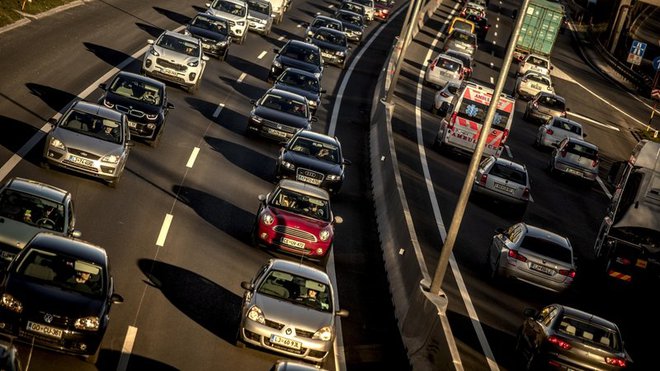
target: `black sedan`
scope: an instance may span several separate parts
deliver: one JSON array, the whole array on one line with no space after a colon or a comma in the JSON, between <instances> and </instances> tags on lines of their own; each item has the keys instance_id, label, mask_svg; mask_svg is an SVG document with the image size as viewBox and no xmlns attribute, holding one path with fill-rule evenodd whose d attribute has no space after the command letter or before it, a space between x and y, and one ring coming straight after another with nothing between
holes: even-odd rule
<instances>
[{"instance_id":1,"label":"black sedan","mask_svg":"<svg viewBox=\"0 0 660 371\"><path fill-rule=\"evenodd\" d=\"M230 26L227 20L223 18L204 13L198 13L187 25L184 31L185 35L193 36L201 41L204 53L224 61L227 57L231 41L230 30Z\"/></svg>"},{"instance_id":2,"label":"black sedan","mask_svg":"<svg viewBox=\"0 0 660 371\"><path fill-rule=\"evenodd\" d=\"M524 357L524 368L528 370L623 370L632 366L632 361L624 347L623 341L617 325L612 322L583 311L557 304L553 304L543 308L540 312L530 308L525 309L524 313L526 317L517 337L515 353Z\"/></svg>"},{"instance_id":3,"label":"black sedan","mask_svg":"<svg viewBox=\"0 0 660 371\"><path fill-rule=\"evenodd\" d=\"M343 184L345 165L351 165L350 161L343 158L340 141L336 138L310 131L304 130L299 132L282 148L277 163L276 173L278 178L288 178L314 185L325 189L329 192L335 194L339 192Z\"/></svg>"},{"instance_id":4,"label":"black sedan","mask_svg":"<svg viewBox=\"0 0 660 371\"><path fill-rule=\"evenodd\" d=\"M354 41L352 42L361 43L365 27L364 17L359 14L350 11L344 10L338 10L335 14L335 18L341 21L344 27L344 29L349 40Z\"/></svg>"},{"instance_id":5,"label":"black sedan","mask_svg":"<svg viewBox=\"0 0 660 371\"><path fill-rule=\"evenodd\" d=\"M343 32L344 30L343 23L337 19L326 16L321 15L317 15L314 19L308 26L305 35L309 37L313 36L317 29L321 27L326 27L338 30Z\"/></svg>"},{"instance_id":6,"label":"black sedan","mask_svg":"<svg viewBox=\"0 0 660 371\"><path fill-rule=\"evenodd\" d=\"M287 68L277 79L274 84L274 88L287 91L303 96L308 99L309 108L313 115L320 104L322 93L323 95L326 91L320 87L320 79L312 73L298 69L292 68Z\"/></svg>"},{"instance_id":7,"label":"black sedan","mask_svg":"<svg viewBox=\"0 0 660 371\"><path fill-rule=\"evenodd\" d=\"M325 27L320 27L312 36L307 38L307 42L317 45L321 50L321 54L323 58L324 62L332 63L343 69L345 68L350 48L348 44L346 33Z\"/></svg>"},{"instance_id":8,"label":"black sedan","mask_svg":"<svg viewBox=\"0 0 660 371\"><path fill-rule=\"evenodd\" d=\"M290 40L280 49L274 48L275 55L269 72L268 81L272 81L278 77L285 69L290 67L304 70L312 73L316 76L322 78L323 66L321 52L318 46L296 40Z\"/></svg>"},{"instance_id":9,"label":"black sedan","mask_svg":"<svg viewBox=\"0 0 660 371\"><path fill-rule=\"evenodd\" d=\"M294 134L300 130L306 130L311 129L311 123L317 121L316 117L313 117L308 107L307 99L303 96L279 89L271 88L257 101L252 100L251 102L254 106L250 114L247 127L247 134L258 134L262 136L282 142L289 140Z\"/></svg>"},{"instance_id":10,"label":"black sedan","mask_svg":"<svg viewBox=\"0 0 660 371\"><path fill-rule=\"evenodd\" d=\"M158 80L128 72L120 72L108 85L100 83L100 88L105 91L99 102L107 107L126 114L128 121L128 126L132 136L145 139L151 147L157 146L160 140L169 110L175 107L167 99L166 85Z\"/></svg>"},{"instance_id":11,"label":"black sedan","mask_svg":"<svg viewBox=\"0 0 660 371\"><path fill-rule=\"evenodd\" d=\"M108 267L108 257L104 249L83 241L45 232L36 235L12 262L4 275L0 289L0 332L17 337L18 340L70 354L84 356L90 363L95 363L99 353L100 345L108 325L111 305L123 302L123 298L113 292L114 286Z\"/></svg>"}]
</instances>

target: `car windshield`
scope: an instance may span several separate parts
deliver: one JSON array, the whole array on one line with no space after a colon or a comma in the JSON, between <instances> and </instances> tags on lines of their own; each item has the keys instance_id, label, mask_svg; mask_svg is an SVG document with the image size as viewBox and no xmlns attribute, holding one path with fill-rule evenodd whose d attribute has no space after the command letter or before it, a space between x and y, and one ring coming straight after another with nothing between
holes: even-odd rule
<instances>
[{"instance_id":1,"label":"car windshield","mask_svg":"<svg viewBox=\"0 0 660 371\"><path fill-rule=\"evenodd\" d=\"M59 127L85 135L106 141L118 144L122 143L123 134L121 122L119 122L84 112L73 110L60 122Z\"/></svg>"},{"instance_id":2,"label":"car windshield","mask_svg":"<svg viewBox=\"0 0 660 371\"><path fill-rule=\"evenodd\" d=\"M529 251L531 251L541 256L572 264L572 255L570 250L564 246L556 244L555 242L544 239L531 236L528 235L523 237L520 247Z\"/></svg>"},{"instance_id":3,"label":"car windshield","mask_svg":"<svg viewBox=\"0 0 660 371\"><path fill-rule=\"evenodd\" d=\"M549 96L542 96L538 99L538 103L544 107L556 110L563 111L565 110L565 102L562 100Z\"/></svg>"},{"instance_id":4,"label":"car windshield","mask_svg":"<svg viewBox=\"0 0 660 371\"><path fill-rule=\"evenodd\" d=\"M211 19L207 17L202 15L198 15L191 21L191 25L203 29L222 34L226 35L228 34L228 30L226 21L217 20L215 19Z\"/></svg>"},{"instance_id":5,"label":"car windshield","mask_svg":"<svg viewBox=\"0 0 660 371\"><path fill-rule=\"evenodd\" d=\"M271 270L260 284L256 291L258 293L293 303L297 305L308 307L319 311L329 313L333 312L333 306L330 289L328 285L288 272L277 270Z\"/></svg>"},{"instance_id":6,"label":"car windshield","mask_svg":"<svg viewBox=\"0 0 660 371\"><path fill-rule=\"evenodd\" d=\"M331 144L325 143L308 138L299 136L294 139L294 141L287 147L292 151L315 157L322 160L334 163L339 163L339 151L337 146Z\"/></svg>"},{"instance_id":7,"label":"car windshield","mask_svg":"<svg viewBox=\"0 0 660 371\"><path fill-rule=\"evenodd\" d=\"M573 122L567 120L555 119L553 122L552 126L581 136L582 135L582 131L581 127L577 124Z\"/></svg>"},{"instance_id":8,"label":"car windshield","mask_svg":"<svg viewBox=\"0 0 660 371\"><path fill-rule=\"evenodd\" d=\"M548 86L550 86L550 81L546 78L539 75L533 74L529 74L528 76L527 74L526 80L530 80L533 82L541 83L542 84Z\"/></svg>"},{"instance_id":9,"label":"car windshield","mask_svg":"<svg viewBox=\"0 0 660 371\"><path fill-rule=\"evenodd\" d=\"M570 153L575 154L579 156L588 158L594 160L598 159L598 153L597 149L580 144L579 143L569 142L564 149Z\"/></svg>"},{"instance_id":10,"label":"car windshield","mask_svg":"<svg viewBox=\"0 0 660 371\"><path fill-rule=\"evenodd\" d=\"M335 45L343 46L347 46L347 39L344 33L335 32L319 29L314 36L314 39L321 41L325 41Z\"/></svg>"},{"instance_id":11,"label":"car windshield","mask_svg":"<svg viewBox=\"0 0 660 371\"><path fill-rule=\"evenodd\" d=\"M244 17L246 14L246 7L235 3L221 0L216 0L211 6L213 9L231 14L240 17Z\"/></svg>"},{"instance_id":12,"label":"car windshield","mask_svg":"<svg viewBox=\"0 0 660 371\"><path fill-rule=\"evenodd\" d=\"M391 0L375 0L374 3L380 5L389 6L393 5L392 4Z\"/></svg>"},{"instance_id":13,"label":"car windshield","mask_svg":"<svg viewBox=\"0 0 660 371\"><path fill-rule=\"evenodd\" d=\"M199 56L200 53L199 46L196 42L194 42L182 39L181 38L169 35L162 35L158 40L156 44L160 47L190 56Z\"/></svg>"},{"instance_id":14,"label":"car windshield","mask_svg":"<svg viewBox=\"0 0 660 371\"><path fill-rule=\"evenodd\" d=\"M464 99L458 111L458 116L480 124L482 123L486 115L488 108L488 106L482 103L475 101ZM510 113L499 109L497 109L491 125L493 129L504 130L508 123Z\"/></svg>"},{"instance_id":15,"label":"car windshield","mask_svg":"<svg viewBox=\"0 0 660 371\"><path fill-rule=\"evenodd\" d=\"M360 4L358 4L350 2L345 2L341 5L340 9L344 9L353 12L363 15L365 14L365 10L363 6Z\"/></svg>"},{"instance_id":16,"label":"car windshield","mask_svg":"<svg viewBox=\"0 0 660 371\"><path fill-rule=\"evenodd\" d=\"M352 14L344 12L340 12L337 16L337 19L357 26L361 26L362 25L362 21L361 17L357 14Z\"/></svg>"},{"instance_id":17,"label":"car windshield","mask_svg":"<svg viewBox=\"0 0 660 371\"><path fill-rule=\"evenodd\" d=\"M261 106L269 108L296 116L301 117L308 117L307 105L304 101L300 101L289 99L272 93L266 95L261 102Z\"/></svg>"},{"instance_id":18,"label":"car windshield","mask_svg":"<svg viewBox=\"0 0 660 371\"><path fill-rule=\"evenodd\" d=\"M489 174L517 183L523 185L527 185L527 176L525 172L512 167L497 163L495 163L491 169Z\"/></svg>"},{"instance_id":19,"label":"car windshield","mask_svg":"<svg viewBox=\"0 0 660 371\"><path fill-rule=\"evenodd\" d=\"M38 246L29 250L16 267L15 273L31 280L37 281L44 285L57 287L63 290L75 292L89 296L100 298L105 298L105 273L102 266L79 258L47 250Z\"/></svg>"},{"instance_id":20,"label":"car windshield","mask_svg":"<svg viewBox=\"0 0 660 371\"><path fill-rule=\"evenodd\" d=\"M256 11L256 12L268 15L270 15L269 7L269 3L267 2L255 1L248 1L247 3L250 10Z\"/></svg>"},{"instance_id":21,"label":"car windshield","mask_svg":"<svg viewBox=\"0 0 660 371\"><path fill-rule=\"evenodd\" d=\"M558 333L568 336L579 339L584 342L588 343L602 349L619 352L622 344L619 341L619 334L613 329L600 326L595 323L590 321L586 321L567 315L557 320L558 328Z\"/></svg>"},{"instance_id":22,"label":"car windshield","mask_svg":"<svg viewBox=\"0 0 660 371\"><path fill-rule=\"evenodd\" d=\"M64 232L65 218L64 205L38 196L10 189L6 189L0 196L0 216L9 219L57 232Z\"/></svg>"},{"instance_id":23,"label":"car windshield","mask_svg":"<svg viewBox=\"0 0 660 371\"><path fill-rule=\"evenodd\" d=\"M455 29L460 29L464 30L469 31L471 32L473 28L472 24L463 21L457 20L456 20L453 25Z\"/></svg>"},{"instance_id":24,"label":"car windshield","mask_svg":"<svg viewBox=\"0 0 660 371\"><path fill-rule=\"evenodd\" d=\"M454 95L456 94L460 87L459 85L452 84L448 84L446 88L446 90L450 93Z\"/></svg>"},{"instance_id":25,"label":"car windshield","mask_svg":"<svg viewBox=\"0 0 660 371\"><path fill-rule=\"evenodd\" d=\"M319 53L315 50L308 47L306 48L291 44L287 44L281 54L284 56L301 61L317 65L320 65L320 57Z\"/></svg>"},{"instance_id":26,"label":"car windshield","mask_svg":"<svg viewBox=\"0 0 660 371\"><path fill-rule=\"evenodd\" d=\"M298 214L312 218L326 221L330 221L330 206L328 200L314 197L283 188L279 188L272 197L270 201L270 205Z\"/></svg>"},{"instance_id":27,"label":"car windshield","mask_svg":"<svg viewBox=\"0 0 660 371\"><path fill-rule=\"evenodd\" d=\"M543 59L532 56L530 56L526 62L540 67L547 68L548 68L548 61Z\"/></svg>"},{"instance_id":28,"label":"car windshield","mask_svg":"<svg viewBox=\"0 0 660 371\"><path fill-rule=\"evenodd\" d=\"M450 71L457 72L460 68L461 67L460 63L443 58L438 58L438 60L436 64L436 66L442 69L448 70Z\"/></svg>"},{"instance_id":29,"label":"car windshield","mask_svg":"<svg viewBox=\"0 0 660 371\"><path fill-rule=\"evenodd\" d=\"M162 87L156 86L144 81L135 79L125 76L120 75L110 84L109 91L120 96L152 105L160 106L163 93Z\"/></svg>"},{"instance_id":30,"label":"car windshield","mask_svg":"<svg viewBox=\"0 0 660 371\"><path fill-rule=\"evenodd\" d=\"M318 93L320 89L318 78L311 76L290 71L286 71L279 77L278 82L286 85L295 87L300 88L307 91Z\"/></svg>"}]
</instances>

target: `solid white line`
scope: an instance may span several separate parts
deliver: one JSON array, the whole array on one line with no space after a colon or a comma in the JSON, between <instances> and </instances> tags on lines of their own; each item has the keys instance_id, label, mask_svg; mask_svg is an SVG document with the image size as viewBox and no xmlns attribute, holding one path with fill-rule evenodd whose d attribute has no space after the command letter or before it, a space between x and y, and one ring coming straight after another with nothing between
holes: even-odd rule
<instances>
[{"instance_id":1,"label":"solid white line","mask_svg":"<svg viewBox=\"0 0 660 371\"><path fill-rule=\"evenodd\" d=\"M258 59L262 59L267 53L266 51L262 51L257 58Z\"/></svg>"},{"instance_id":2,"label":"solid white line","mask_svg":"<svg viewBox=\"0 0 660 371\"><path fill-rule=\"evenodd\" d=\"M244 71L239 77L237 80L237 83L241 83L243 80L247 75Z\"/></svg>"},{"instance_id":3,"label":"solid white line","mask_svg":"<svg viewBox=\"0 0 660 371\"><path fill-rule=\"evenodd\" d=\"M161 247L164 246L165 240L173 218L173 214L166 214L163 224L162 224L160 232L156 242L156 245Z\"/></svg>"},{"instance_id":4,"label":"solid white line","mask_svg":"<svg viewBox=\"0 0 660 371\"><path fill-rule=\"evenodd\" d=\"M50 131L51 127L50 123L45 123L40 129L37 133L36 133L1 167L0 168L0 181L2 181L13 169L43 137ZM57 113L56 117L58 117L62 114Z\"/></svg>"},{"instance_id":5,"label":"solid white line","mask_svg":"<svg viewBox=\"0 0 660 371\"><path fill-rule=\"evenodd\" d=\"M192 152L186 165L186 167L191 168L193 167L195 161L200 150L200 148L195 146Z\"/></svg>"},{"instance_id":6,"label":"solid white line","mask_svg":"<svg viewBox=\"0 0 660 371\"><path fill-rule=\"evenodd\" d=\"M132 326L128 326L128 327L124 342L122 347L120 359L117 367L117 371L124 371L127 369L128 361L133 349L135 340L137 333L137 327Z\"/></svg>"},{"instance_id":7,"label":"solid white line","mask_svg":"<svg viewBox=\"0 0 660 371\"><path fill-rule=\"evenodd\" d=\"M225 104L223 103L219 103L218 106L214 112L212 116L215 118L217 118L225 106Z\"/></svg>"},{"instance_id":8,"label":"solid white line","mask_svg":"<svg viewBox=\"0 0 660 371\"><path fill-rule=\"evenodd\" d=\"M620 129L614 126L607 124L601 123L588 117L572 112L568 111L567 114L573 116L577 117L584 120L609 129L617 131L620 131Z\"/></svg>"},{"instance_id":9,"label":"solid white line","mask_svg":"<svg viewBox=\"0 0 660 371\"><path fill-rule=\"evenodd\" d=\"M609 191L600 177L597 177L596 180L607 196L607 197L611 199L612 198L612 194Z\"/></svg>"}]
</instances>

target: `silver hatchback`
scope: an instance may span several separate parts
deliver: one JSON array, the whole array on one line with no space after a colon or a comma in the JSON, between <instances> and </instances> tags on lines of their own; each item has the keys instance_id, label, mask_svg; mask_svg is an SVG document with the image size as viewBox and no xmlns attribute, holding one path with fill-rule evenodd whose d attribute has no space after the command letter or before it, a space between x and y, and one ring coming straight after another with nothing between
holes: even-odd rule
<instances>
[{"instance_id":1,"label":"silver hatchback","mask_svg":"<svg viewBox=\"0 0 660 371\"><path fill-rule=\"evenodd\" d=\"M463 78L463 62L446 54L441 54L432 59L428 60L428 66L425 72L425 82L437 86L441 88L445 86L449 83L454 83L459 84Z\"/></svg>"},{"instance_id":2,"label":"silver hatchback","mask_svg":"<svg viewBox=\"0 0 660 371\"><path fill-rule=\"evenodd\" d=\"M567 238L546 230L523 223L518 223L504 230L498 228L493 238L487 257L487 266L492 278L502 276L516 279L560 294L572 286L576 272L576 266L572 246Z\"/></svg>"},{"instance_id":3,"label":"silver hatchback","mask_svg":"<svg viewBox=\"0 0 660 371\"><path fill-rule=\"evenodd\" d=\"M566 174L580 178L592 182L596 180L599 170L599 154L598 147L593 144L577 138L568 137L563 139L559 144L554 144L555 148L552 153L548 166L548 169L551 174L558 173Z\"/></svg>"},{"instance_id":4,"label":"silver hatchback","mask_svg":"<svg viewBox=\"0 0 660 371\"><path fill-rule=\"evenodd\" d=\"M480 164L472 188L473 192L486 196L489 198L515 204L524 209L532 199L530 192L530 182L527 170L525 166L503 158L498 158L494 156L486 157Z\"/></svg>"},{"instance_id":5,"label":"silver hatchback","mask_svg":"<svg viewBox=\"0 0 660 371\"><path fill-rule=\"evenodd\" d=\"M565 99L558 95L547 92L538 92L531 100L527 102L523 117L524 120L529 121L538 121L545 122L554 117L566 117L566 112L570 110L566 106Z\"/></svg>"}]
</instances>

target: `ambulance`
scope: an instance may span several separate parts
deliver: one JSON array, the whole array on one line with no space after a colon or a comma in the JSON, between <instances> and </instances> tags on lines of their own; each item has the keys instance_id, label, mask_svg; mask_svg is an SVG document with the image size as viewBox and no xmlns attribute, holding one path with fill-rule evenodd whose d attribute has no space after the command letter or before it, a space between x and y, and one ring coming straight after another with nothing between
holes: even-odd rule
<instances>
[{"instance_id":1,"label":"ambulance","mask_svg":"<svg viewBox=\"0 0 660 371\"><path fill-rule=\"evenodd\" d=\"M441 125L434 143L436 147L440 149L451 148L470 153L474 152L493 93L493 89L467 81L461 93L456 95L451 103L444 102L439 110L442 117ZM493 155L499 157L503 150L512 125L515 102L514 98L505 94L501 94L498 106L492 122L491 129L488 135L483 156Z\"/></svg>"}]
</instances>

